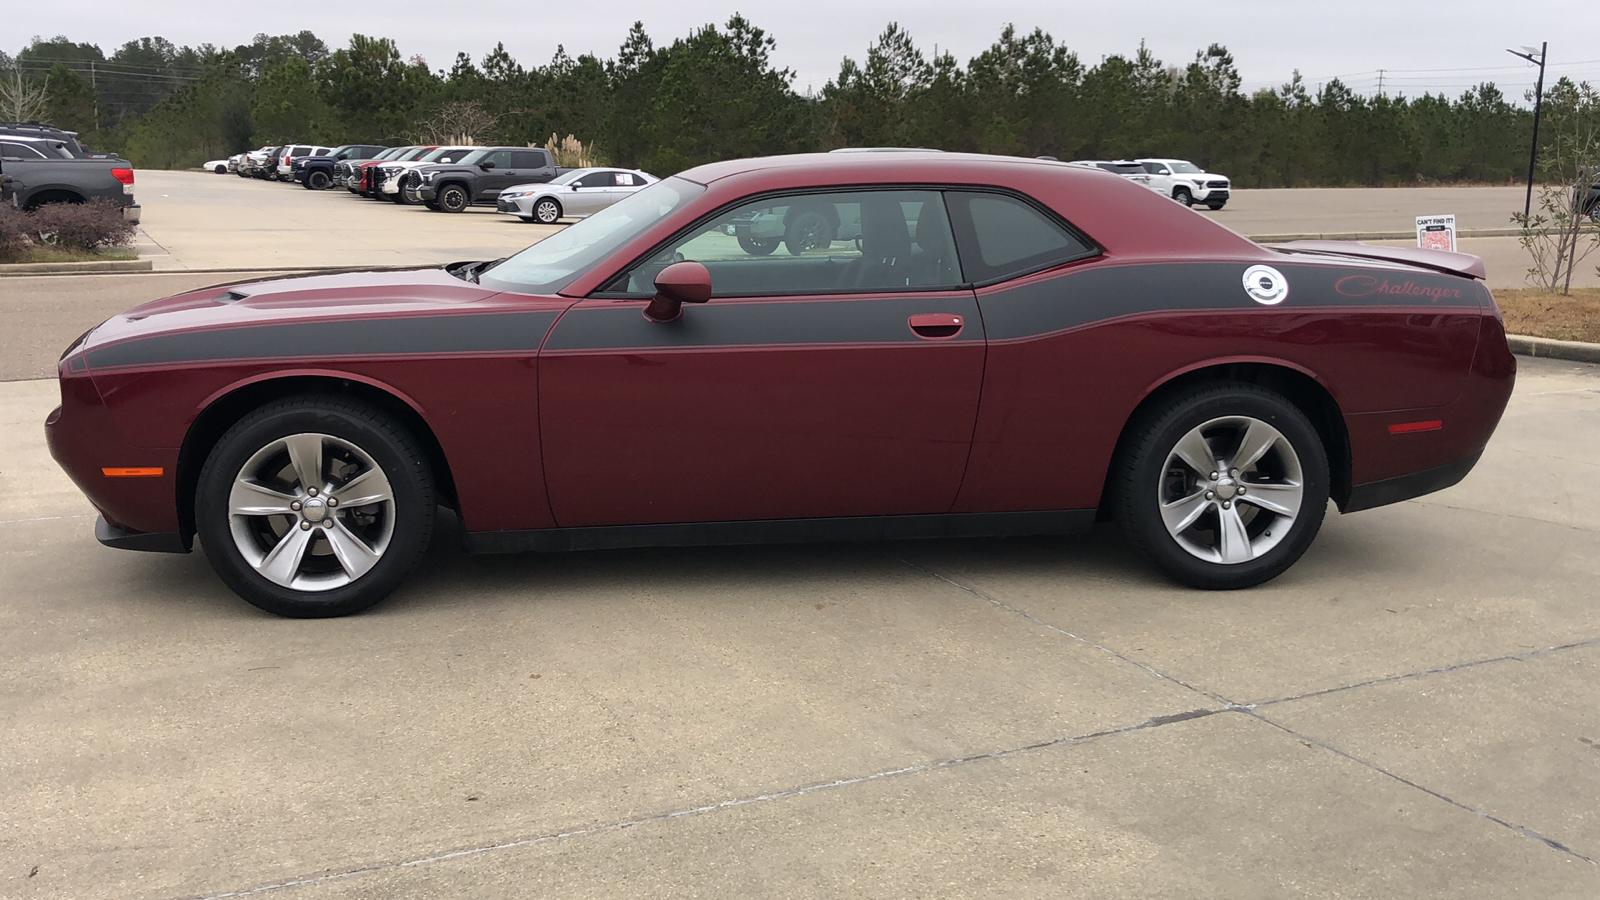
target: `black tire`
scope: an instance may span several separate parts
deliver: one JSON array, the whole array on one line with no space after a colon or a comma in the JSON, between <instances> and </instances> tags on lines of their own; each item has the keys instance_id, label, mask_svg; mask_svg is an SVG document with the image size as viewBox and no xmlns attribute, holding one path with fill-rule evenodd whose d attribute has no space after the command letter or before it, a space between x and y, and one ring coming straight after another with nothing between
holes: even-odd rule
<instances>
[{"instance_id":1,"label":"black tire","mask_svg":"<svg viewBox=\"0 0 1600 900\"><path fill-rule=\"evenodd\" d=\"M471 204L470 194L464 186L454 183L444 185L438 189L437 204L439 210L448 213L461 213Z\"/></svg>"},{"instance_id":2,"label":"black tire","mask_svg":"<svg viewBox=\"0 0 1600 900\"><path fill-rule=\"evenodd\" d=\"M384 199L389 199L397 205L407 205L407 200L405 199L403 191L397 190L395 194L391 195L384 195Z\"/></svg>"},{"instance_id":3,"label":"black tire","mask_svg":"<svg viewBox=\"0 0 1600 900\"><path fill-rule=\"evenodd\" d=\"M1224 201L1209 201L1205 204L1210 210L1215 211L1222 210L1225 206L1227 201L1223 200Z\"/></svg>"},{"instance_id":4,"label":"black tire","mask_svg":"<svg viewBox=\"0 0 1600 900\"><path fill-rule=\"evenodd\" d=\"M791 255L798 256L809 250L820 249L829 245L833 239L833 229L826 216L816 210L804 210L795 215L786 226L784 244Z\"/></svg>"},{"instance_id":5,"label":"black tire","mask_svg":"<svg viewBox=\"0 0 1600 900\"><path fill-rule=\"evenodd\" d=\"M440 207L436 201L425 201L423 205L430 211L440 211Z\"/></svg>"},{"instance_id":6,"label":"black tire","mask_svg":"<svg viewBox=\"0 0 1600 900\"><path fill-rule=\"evenodd\" d=\"M213 173L218 174L226 174L227 170L225 164L219 165L213 168Z\"/></svg>"},{"instance_id":7,"label":"black tire","mask_svg":"<svg viewBox=\"0 0 1600 900\"><path fill-rule=\"evenodd\" d=\"M1321 526L1329 496L1329 465L1321 437L1304 413L1281 394L1248 383L1218 382L1182 392L1143 410L1131 425L1113 467L1110 499L1114 517L1134 549L1172 579L1195 588L1219 590L1250 587L1271 580L1294 564L1311 544ZM1288 442L1299 468L1302 491L1298 511L1274 543L1272 529L1284 521L1253 506L1247 507L1253 519L1245 523L1253 553L1256 541L1268 542L1260 553L1247 561L1226 563L1199 558L1168 530L1160 504L1178 471L1167 466L1180 440L1201 426L1230 419L1253 419L1271 426ZM1207 515L1222 515L1205 492ZM1198 487L1175 490L1177 496L1193 496ZM1238 501L1237 520L1249 501ZM1233 484L1253 485L1248 475ZM1195 527L1202 527L1206 520L1202 515Z\"/></svg>"},{"instance_id":8,"label":"black tire","mask_svg":"<svg viewBox=\"0 0 1600 900\"><path fill-rule=\"evenodd\" d=\"M314 170L306 176L304 184L307 189L320 191L328 188L331 183L331 177L329 173L321 170Z\"/></svg>"},{"instance_id":9,"label":"black tire","mask_svg":"<svg viewBox=\"0 0 1600 900\"><path fill-rule=\"evenodd\" d=\"M198 481L195 510L197 530L206 557L223 582L252 605L278 615L297 618L335 617L362 611L383 600L405 580L422 559L431 537L435 512L434 478L418 441L388 415L362 402L335 395L305 395L274 401L248 414L225 433L208 456ZM341 586L326 590L296 590L267 579L244 557L234 538L228 502L237 476L256 452L287 436L307 433L331 436L358 448L380 467L392 491L393 526L382 554L369 570ZM327 538L310 537L313 546Z\"/></svg>"},{"instance_id":10,"label":"black tire","mask_svg":"<svg viewBox=\"0 0 1600 900\"><path fill-rule=\"evenodd\" d=\"M1180 204L1186 207L1192 207L1194 202L1192 194L1188 188L1182 187L1174 188L1173 199Z\"/></svg>"},{"instance_id":11,"label":"black tire","mask_svg":"<svg viewBox=\"0 0 1600 900\"><path fill-rule=\"evenodd\" d=\"M764 256L772 254L782 242L777 238L756 238L746 234L739 234L737 238L739 245L747 254L755 256Z\"/></svg>"},{"instance_id":12,"label":"black tire","mask_svg":"<svg viewBox=\"0 0 1600 900\"><path fill-rule=\"evenodd\" d=\"M553 198L545 197L537 200L534 205L532 218L540 224L550 225L558 223L564 212L559 202Z\"/></svg>"}]
</instances>

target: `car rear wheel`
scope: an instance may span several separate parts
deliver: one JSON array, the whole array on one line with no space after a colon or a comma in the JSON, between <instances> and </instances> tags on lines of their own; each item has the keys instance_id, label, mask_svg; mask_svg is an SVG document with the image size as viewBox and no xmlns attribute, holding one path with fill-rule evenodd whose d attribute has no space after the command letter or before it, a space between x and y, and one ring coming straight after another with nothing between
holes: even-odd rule
<instances>
[{"instance_id":1,"label":"car rear wheel","mask_svg":"<svg viewBox=\"0 0 1600 900\"><path fill-rule=\"evenodd\" d=\"M1186 207L1191 207L1194 201L1192 193L1188 188L1180 187L1174 190L1173 195L1173 199L1177 202Z\"/></svg>"},{"instance_id":2,"label":"car rear wheel","mask_svg":"<svg viewBox=\"0 0 1600 900\"><path fill-rule=\"evenodd\" d=\"M308 174L304 185L311 190L322 190L328 188L331 182L331 178L329 174L320 170L315 170Z\"/></svg>"},{"instance_id":3,"label":"car rear wheel","mask_svg":"<svg viewBox=\"0 0 1600 900\"><path fill-rule=\"evenodd\" d=\"M442 211L450 213L458 213L464 211L470 203L470 197L464 187L454 184L450 184L440 189L437 202L438 207Z\"/></svg>"},{"instance_id":4,"label":"car rear wheel","mask_svg":"<svg viewBox=\"0 0 1600 900\"><path fill-rule=\"evenodd\" d=\"M832 228L827 218L821 213L814 211L805 211L795 216L786 227L784 244L791 255L798 256L808 251L827 247L833 240Z\"/></svg>"},{"instance_id":5,"label":"car rear wheel","mask_svg":"<svg viewBox=\"0 0 1600 900\"><path fill-rule=\"evenodd\" d=\"M1170 577L1189 586L1206 589L1234 589L1257 585L1278 576L1300 558L1319 531L1329 495L1329 469L1325 449L1317 432L1305 415L1283 396L1252 384L1220 383L1182 393L1145 412L1134 425L1115 468L1112 500L1115 517L1134 548Z\"/></svg>"},{"instance_id":6,"label":"car rear wheel","mask_svg":"<svg viewBox=\"0 0 1600 900\"><path fill-rule=\"evenodd\" d=\"M740 234L737 238L739 245L748 255L763 256L770 255L782 242L777 238L758 238L745 234Z\"/></svg>"},{"instance_id":7,"label":"car rear wheel","mask_svg":"<svg viewBox=\"0 0 1600 900\"><path fill-rule=\"evenodd\" d=\"M434 515L434 488L427 461L417 441L389 416L364 404L337 396L302 396L273 402L248 415L225 434L208 457L200 475L196 499L196 527L207 558L223 581L250 604L279 615L306 618L349 615L374 605L398 587L420 561L430 539Z\"/></svg>"},{"instance_id":8,"label":"car rear wheel","mask_svg":"<svg viewBox=\"0 0 1600 900\"><path fill-rule=\"evenodd\" d=\"M556 224L562 216L562 208L556 200L549 198L543 198L536 203L533 211L535 220L541 224Z\"/></svg>"}]
</instances>

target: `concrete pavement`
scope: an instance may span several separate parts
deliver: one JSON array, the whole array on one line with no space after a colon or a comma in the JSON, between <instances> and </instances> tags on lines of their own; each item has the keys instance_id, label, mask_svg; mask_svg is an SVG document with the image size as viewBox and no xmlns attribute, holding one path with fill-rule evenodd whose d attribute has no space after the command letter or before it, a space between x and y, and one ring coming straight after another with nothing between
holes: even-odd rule
<instances>
[{"instance_id":1,"label":"concrete pavement","mask_svg":"<svg viewBox=\"0 0 1600 900\"><path fill-rule=\"evenodd\" d=\"M120 553L94 544L89 506L47 457L37 429L57 397L50 381L0 383L0 848L0 897L614 897L618 896L1593 897L1600 893L1600 606L1595 603L1600 525L1600 368L1524 359L1516 396L1482 463L1462 485L1425 499L1331 520L1305 559L1277 582L1246 592L1194 593L1156 579L1107 531L1079 538L466 557L443 535L417 578L386 605L351 619L305 622L269 618L228 594L200 558Z\"/></svg>"}]
</instances>

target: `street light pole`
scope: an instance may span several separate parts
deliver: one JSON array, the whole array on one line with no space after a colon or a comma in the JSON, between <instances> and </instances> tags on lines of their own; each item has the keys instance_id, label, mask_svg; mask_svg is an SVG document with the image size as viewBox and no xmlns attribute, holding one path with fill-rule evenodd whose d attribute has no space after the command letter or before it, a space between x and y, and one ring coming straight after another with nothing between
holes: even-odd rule
<instances>
[{"instance_id":1,"label":"street light pole","mask_svg":"<svg viewBox=\"0 0 1600 900\"><path fill-rule=\"evenodd\" d=\"M1506 51L1539 66L1539 73L1536 85L1532 146L1530 152L1530 157L1524 215L1525 220L1529 217L1531 210L1531 198L1537 154L1540 117L1542 109L1542 88L1548 44L1543 41L1536 58L1531 47L1524 47L1525 53L1510 49Z\"/></svg>"}]
</instances>

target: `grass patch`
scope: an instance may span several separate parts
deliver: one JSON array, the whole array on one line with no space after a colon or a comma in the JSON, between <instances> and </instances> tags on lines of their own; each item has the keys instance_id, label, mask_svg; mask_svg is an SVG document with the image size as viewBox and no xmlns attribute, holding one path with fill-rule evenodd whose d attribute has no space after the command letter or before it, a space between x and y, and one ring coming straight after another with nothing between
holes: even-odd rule
<instances>
[{"instance_id":1,"label":"grass patch","mask_svg":"<svg viewBox=\"0 0 1600 900\"><path fill-rule=\"evenodd\" d=\"M50 263L118 260L133 260L138 258L137 252L129 248L117 248L95 251L85 251L67 248L51 247L31 247L24 250L17 256L0 259L0 263Z\"/></svg>"},{"instance_id":2,"label":"grass patch","mask_svg":"<svg viewBox=\"0 0 1600 900\"><path fill-rule=\"evenodd\" d=\"M1493 293L1502 311L1507 333L1571 341L1600 342L1600 289L1573 289L1569 297L1532 289L1502 290Z\"/></svg>"}]
</instances>

